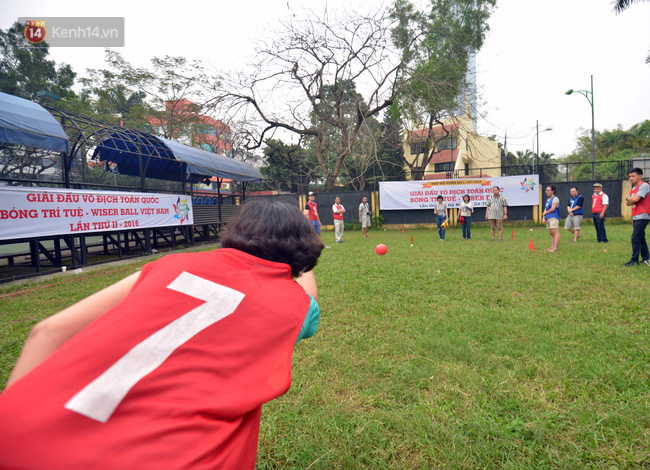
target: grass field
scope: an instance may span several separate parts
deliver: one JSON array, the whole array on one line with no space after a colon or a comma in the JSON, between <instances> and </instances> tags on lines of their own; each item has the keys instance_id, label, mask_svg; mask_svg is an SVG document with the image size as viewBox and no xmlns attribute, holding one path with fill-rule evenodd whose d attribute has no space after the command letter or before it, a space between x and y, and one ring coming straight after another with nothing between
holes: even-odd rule
<instances>
[{"instance_id":1,"label":"grass field","mask_svg":"<svg viewBox=\"0 0 650 470\"><path fill-rule=\"evenodd\" d=\"M439 242L436 230L370 231L370 239L362 239L359 231L344 233L344 244L335 244L332 232L323 234L328 245L316 269L322 314L318 335L296 346L292 387L288 394L264 406L258 460L258 469L523 469L650 468L650 267L625 268L620 265L629 260L631 224L607 225L609 244L597 244L593 227L585 227L580 243L573 243L563 229L559 253L547 253L551 238L544 228L516 227L514 241L508 226L502 243L489 241L489 229L474 227L472 241L463 241L459 229L448 230L446 242ZM94 277L2 298L0 380L3 385L29 329L35 321L131 273L137 264L96 270ZM0 295L74 279L72 274L26 284L0 287ZM377 243L387 244L389 253L381 258L373 252ZM538 253L527 249L531 238Z\"/></svg>"}]
</instances>

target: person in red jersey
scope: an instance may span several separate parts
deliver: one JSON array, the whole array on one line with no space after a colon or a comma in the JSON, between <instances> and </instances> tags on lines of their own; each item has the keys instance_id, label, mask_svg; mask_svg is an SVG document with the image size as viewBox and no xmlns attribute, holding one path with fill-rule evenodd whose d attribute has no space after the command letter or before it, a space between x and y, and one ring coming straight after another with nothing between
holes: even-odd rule
<instances>
[{"instance_id":1,"label":"person in red jersey","mask_svg":"<svg viewBox=\"0 0 650 470\"><path fill-rule=\"evenodd\" d=\"M314 230L322 243L322 239L321 230L322 224L319 217L317 204L315 201L315 194L312 192L308 192L308 201L303 212L313 226ZM324 248L329 248L329 246L323 244Z\"/></svg>"},{"instance_id":2,"label":"person in red jersey","mask_svg":"<svg viewBox=\"0 0 650 470\"><path fill-rule=\"evenodd\" d=\"M254 200L244 205L238 216L229 223L220 248L212 252L167 255L119 282L38 323L30 334L0 400L0 469L24 469L251 469L255 467L262 404L282 395L290 388L292 352L297 341L315 334L320 313L313 271L323 246L299 209L277 201Z\"/></svg>"},{"instance_id":3,"label":"person in red jersey","mask_svg":"<svg viewBox=\"0 0 650 470\"><path fill-rule=\"evenodd\" d=\"M594 193L592 196L592 214L595 230L596 228L597 240L600 243L608 243L605 226L605 217L609 204L609 196L603 192L602 184L598 183L594 183L593 188Z\"/></svg>"},{"instance_id":4,"label":"person in red jersey","mask_svg":"<svg viewBox=\"0 0 650 470\"><path fill-rule=\"evenodd\" d=\"M627 267L639 265L639 255L642 263L650 267L650 253L647 243L645 233L646 228L650 221L650 185L642 180L643 172L641 168L635 168L628 172L628 176L631 184L631 189L629 195L626 199L626 206L632 206L633 231L631 236L632 250L632 256L629 262L623 265Z\"/></svg>"}]
</instances>

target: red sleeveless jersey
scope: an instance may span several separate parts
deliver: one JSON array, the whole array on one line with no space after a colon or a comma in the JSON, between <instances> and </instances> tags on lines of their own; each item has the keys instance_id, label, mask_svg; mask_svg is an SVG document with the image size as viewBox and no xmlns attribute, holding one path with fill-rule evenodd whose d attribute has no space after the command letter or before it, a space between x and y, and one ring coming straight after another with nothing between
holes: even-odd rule
<instances>
[{"instance_id":1,"label":"red sleeveless jersey","mask_svg":"<svg viewBox=\"0 0 650 470\"><path fill-rule=\"evenodd\" d=\"M592 197L592 213L594 214L598 214L603 211L604 206L602 202L603 197L604 193L602 191L599 195L593 194Z\"/></svg>"},{"instance_id":2,"label":"red sleeveless jersey","mask_svg":"<svg viewBox=\"0 0 650 470\"><path fill-rule=\"evenodd\" d=\"M189 469L253 469L255 465L262 404L283 394L290 388L293 347L310 304L310 298L292 278L289 266L260 259L234 249L221 249L214 252L170 255L145 266L134 288L122 302L65 343L47 359L0 395L0 469Z\"/></svg>"},{"instance_id":3,"label":"red sleeveless jersey","mask_svg":"<svg viewBox=\"0 0 650 470\"><path fill-rule=\"evenodd\" d=\"M338 213L333 211L333 219L336 220L343 220L344 218L343 214L338 214ZM339 204L334 204L333 207L335 207L337 211L343 209L343 206Z\"/></svg>"},{"instance_id":4,"label":"red sleeveless jersey","mask_svg":"<svg viewBox=\"0 0 650 470\"><path fill-rule=\"evenodd\" d=\"M317 203L307 202L309 216L309 220L312 221L318 221L319 219L318 213L317 210Z\"/></svg>"},{"instance_id":5,"label":"red sleeveless jersey","mask_svg":"<svg viewBox=\"0 0 650 470\"><path fill-rule=\"evenodd\" d=\"M632 216L634 217L641 214L646 213L650 213L650 194L640 200L632 206ZM649 184L644 182L642 182L635 187L631 188L629 195L631 197L636 195L643 184Z\"/></svg>"}]
</instances>

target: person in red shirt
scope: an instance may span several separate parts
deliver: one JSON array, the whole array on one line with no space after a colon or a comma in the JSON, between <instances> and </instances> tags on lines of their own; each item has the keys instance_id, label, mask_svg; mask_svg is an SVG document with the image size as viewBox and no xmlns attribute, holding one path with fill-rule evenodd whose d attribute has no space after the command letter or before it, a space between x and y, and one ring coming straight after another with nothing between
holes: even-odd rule
<instances>
[{"instance_id":1,"label":"person in red shirt","mask_svg":"<svg viewBox=\"0 0 650 470\"><path fill-rule=\"evenodd\" d=\"M629 195L626 199L626 206L632 206L633 231L631 236L632 250L632 256L630 261L623 265L627 267L639 265L639 255L643 264L650 266L650 254L645 235L645 231L647 226L650 221L650 185L642 180L643 171L639 168L634 168L627 174L632 185Z\"/></svg>"},{"instance_id":2,"label":"person in red shirt","mask_svg":"<svg viewBox=\"0 0 650 470\"><path fill-rule=\"evenodd\" d=\"M317 204L315 201L315 195L313 192L309 192L308 197L308 201L305 206L304 213L312 225L317 235L322 243L321 228L322 224L319 217ZM329 248L329 246L323 244L324 248Z\"/></svg>"},{"instance_id":3,"label":"person in red shirt","mask_svg":"<svg viewBox=\"0 0 650 470\"><path fill-rule=\"evenodd\" d=\"M335 201L332 207L334 224L335 228L335 233L336 243L343 243L342 237L344 230L344 214L346 211L344 207L341 203L339 196L335 196Z\"/></svg>"},{"instance_id":4,"label":"person in red shirt","mask_svg":"<svg viewBox=\"0 0 650 470\"><path fill-rule=\"evenodd\" d=\"M597 241L600 243L608 243L605 226L605 217L609 202L609 196L602 191L602 184L598 183L594 183L593 188L594 193L592 196L592 216L597 235Z\"/></svg>"},{"instance_id":5,"label":"person in red shirt","mask_svg":"<svg viewBox=\"0 0 650 470\"><path fill-rule=\"evenodd\" d=\"M317 286L312 272L323 249L311 226L298 209L283 202L260 200L248 201L229 224L222 239L222 248L212 252L169 255L144 266L142 270L35 325L0 398L0 468L65 470L84 469L255 469L262 404L287 392L291 381L291 359L294 346L300 339L314 335L318 322Z\"/></svg>"}]
</instances>

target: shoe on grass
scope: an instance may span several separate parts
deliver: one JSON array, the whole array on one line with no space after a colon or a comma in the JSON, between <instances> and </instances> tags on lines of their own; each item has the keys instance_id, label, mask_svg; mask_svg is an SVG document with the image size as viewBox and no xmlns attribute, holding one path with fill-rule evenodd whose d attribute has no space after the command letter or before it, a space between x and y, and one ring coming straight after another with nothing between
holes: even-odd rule
<instances>
[{"instance_id":1,"label":"shoe on grass","mask_svg":"<svg viewBox=\"0 0 650 470\"><path fill-rule=\"evenodd\" d=\"M637 266L640 264L636 261L630 261L626 263L622 266L627 267Z\"/></svg>"}]
</instances>

